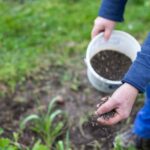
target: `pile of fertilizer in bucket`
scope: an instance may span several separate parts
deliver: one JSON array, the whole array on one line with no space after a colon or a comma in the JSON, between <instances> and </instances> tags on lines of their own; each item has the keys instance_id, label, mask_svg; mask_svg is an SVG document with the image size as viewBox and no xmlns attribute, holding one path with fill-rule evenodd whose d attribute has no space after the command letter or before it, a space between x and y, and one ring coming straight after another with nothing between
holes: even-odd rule
<instances>
[{"instance_id":1,"label":"pile of fertilizer in bucket","mask_svg":"<svg viewBox=\"0 0 150 150\"><path fill-rule=\"evenodd\" d=\"M122 79L125 73L126 73L130 66L132 62L130 58L127 56L119 52L112 50L103 50L94 55L91 59L91 64L95 71L101 76L107 79L112 80L116 80L114 81L120 80Z\"/></svg>"}]
</instances>

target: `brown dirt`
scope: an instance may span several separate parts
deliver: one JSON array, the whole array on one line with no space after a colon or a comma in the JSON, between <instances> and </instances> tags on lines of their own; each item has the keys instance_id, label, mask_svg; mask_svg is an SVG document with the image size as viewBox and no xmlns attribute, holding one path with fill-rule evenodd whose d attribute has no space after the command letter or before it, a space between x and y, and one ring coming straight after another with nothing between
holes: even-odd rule
<instances>
[{"instance_id":1,"label":"brown dirt","mask_svg":"<svg viewBox=\"0 0 150 150\"><path fill-rule=\"evenodd\" d=\"M125 55L121 53L111 50L105 50L101 51L91 58L91 64L94 69L98 74L107 79L112 80L121 80L131 64L131 59Z\"/></svg>"},{"instance_id":2,"label":"brown dirt","mask_svg":"<svg viewBox=\"0 0 150 150\"><path fill-rule=\"evenodd\" d=\"M16 90L12 93L6 90L5 89L5 94L0 97L1 106L0 104L0 125L5 131L2 136L7 137L12 137L12 133L18 130L19 123L21 119L28 114L35 113L39 110L46 110L48 102L54 97L58 97L58 106L65 110L69 115L70 138L71 138L73 150L91 150L95 148L103 150L112 150L112 145L113 137L115 136L122 126L122 123L121 123L114 127L107 127L95 126L95 128L91 128L93 120L89 116L96 110L96 106L101 98L105 96L105 94L97 91L91 87L86 77L86 70L81 62L78 66L73 64L64 67L56 65L52 65L47 68L41 68L39 71L27 76L25 81L16 85ZM25 148L28 145L33 145L34 139L38 137L28 129L26 129L21 138L20 137L20 141ZM136 105L136 107L133 114L134 116L138 108ZM124 122L123 128L126 127Z\"/></svg>"}]
</instances>

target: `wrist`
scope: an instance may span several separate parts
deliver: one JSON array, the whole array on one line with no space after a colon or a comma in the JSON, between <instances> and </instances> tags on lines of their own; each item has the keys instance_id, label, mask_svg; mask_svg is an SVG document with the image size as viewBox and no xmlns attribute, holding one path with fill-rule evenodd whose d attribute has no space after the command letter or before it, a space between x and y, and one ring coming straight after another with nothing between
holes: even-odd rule
<instances>
[{"instance_id":1,"label":"wrist","mask_svg":"<svg viewBox=\"0 0 150 150\"><path fill-rule=\"evenodd\" d=\"M128 83L124 83L124 87L125 85L129 91L137 95L138 95L139 91L137 88L132 85Z\"/></svg>"}]
</instances>

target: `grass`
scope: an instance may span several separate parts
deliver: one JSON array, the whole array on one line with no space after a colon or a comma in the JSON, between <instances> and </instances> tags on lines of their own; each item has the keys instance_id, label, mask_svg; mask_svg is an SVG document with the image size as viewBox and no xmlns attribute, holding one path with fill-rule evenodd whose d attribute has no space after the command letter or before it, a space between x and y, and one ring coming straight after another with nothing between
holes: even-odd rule
<instances>
[{"instance_id":1,"label":"grass","mask_svg":"<svg viewBox=\"0 0 150 150\"><path fill-rule=\"evenodd\" d=\"M40 65L48 60L53 57L57 62L58 57L56 58L57 54L62 57L58 61L58 63L63 63L67 55L70 54L73 49L79 49L77 44L83 40L83 33L88 35L88 30L86 30L86 23L82 24L85 16L83 14L81 20L77 19L81 14L75 12L79 10L79 3L75 4L73 8L69 8L67 3L59 1L52 0L51 2L47 0L42 1L28 2L23 5L18 4L20 3L8 2L0 1L1 11L0 13L2 17L1 22L0 36L1 42L1 59L0 65L1 69L0 74L0 80L3 81L14 80L18 80L37 66ZM83 29L82 33L78 32L79 26L81 30ZM70 46L69 44L73 44L75 47ZM83 45L84 43L80 44Z\"/></svg>"},{"instance_id":2,"label":"grass","mask_svg":"<svg viewBox=\"0 0 150 150\"><path fill-rule=\"evenodd\" d=\"M41 0L43 1L37 0L35 1L31 0L25 1L25 4L20 4L19 1L0 0L0 13L1 17L0 24L1 25L0 32L0 48L1 52L0 59L0 81L8 84L15 85L16 82L24 79L24 76L34 70L35 70L41 66L46 66L53 62L64 65L66 63L71 63L72 59L72 56L77 56L80 60L84 56L88 43L90 40L90 34L92 27L93 21L97 14L100 3L99 0L94 1L88 0ZM118 24L117 29L124 30L132 34L140 40L144 39L149 28L150 22L149 14L150 12L149 5L150 7L150 2L147 0L146 1L134 0L133 3L129 2L126 11L126 16L125 14L126 22L123 24Z\"/></svg>"}]
</instances>

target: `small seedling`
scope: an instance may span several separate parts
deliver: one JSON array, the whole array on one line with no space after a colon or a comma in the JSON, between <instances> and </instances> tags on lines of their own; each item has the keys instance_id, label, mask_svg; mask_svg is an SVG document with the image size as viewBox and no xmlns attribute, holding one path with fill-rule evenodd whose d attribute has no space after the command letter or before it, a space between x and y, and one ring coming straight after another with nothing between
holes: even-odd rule
<instances>
[{"instance_id":1,"label":"small seedling","mask_svg":"<svg viewBox=\"0 0 150 150\"><path fill-rule=\"evenodd\" d=\"M34 145L32 149L33 150L49 150L49 148L45 145L41 144L41 141L39 139Z\"/></svg>"},{"instance_id":2,"label":"small seedling","mask_svg":"<svg viewBox=\"0 0 150 150\"><path fill-rule=\"evenodd\" d=\"M114 149L112 150L136 150L135 147L131 146L130 146L127 148L122 147L121 140L120 136L118 135L115 139L114 145Z\"/></svg>"},{"instance_id":3,"label":"small seedling","mask_svg":"<svg viewBox=\"0 0 150 150\"><path fill-rule=\"evenodd\" d=\"M4 133L4 129L2 128L0 128L0 135Z\"/></svg>"},{"instance_id":4,"label":"small seedling","mask_svg":"<svg viewBox=\"0 0 150 150\"><path fill-rule=\"evenodd\" d=\"M35 114L32 114L28 116L21 122L20 127L22 129L24 129L27 125L27 123L31 122L30 127L30 129L38 134L42 139L48 148L49 147L51 149L53 145L56 141L55 141L59 136L63 134L65 125L66 123L66 117L65 113L61 110L59 109L55 109L56 104L57 102L57 98L54 98L49 104L47 112L44 114L39 115Z\"/></svg>"},{"instance_id":5,"label":"small seedling","mask_svg":"<svg viewBox=\"0 0 150 150\"><path fill-rule=\"evenodd\" d=\"M12 139L4 138L0 138L0 150L21 150L20 145L17 145L13 142L15 141L10 140Z\"/></svg>"}]
</instances>

